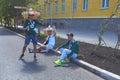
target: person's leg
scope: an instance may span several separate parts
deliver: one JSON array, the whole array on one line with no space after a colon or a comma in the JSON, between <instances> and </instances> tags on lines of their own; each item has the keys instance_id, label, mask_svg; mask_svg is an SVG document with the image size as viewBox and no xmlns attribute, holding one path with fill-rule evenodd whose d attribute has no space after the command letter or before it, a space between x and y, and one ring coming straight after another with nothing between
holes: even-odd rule
<instances>
[{"instance_id":1,"label":"person's leg","mask_svg":"<svg viewBox=\"0 0 120 80\"><path fill-rule=\"evenodd\" d=\"M34 50L34 58L36 58L36 50L37 40L37 36L36 35L32 35L31 37L33 44L34 49L33 47Z\"/></svg>"},{"instance_id":2,"label":"person's leg","mask_svg":"<svg viewBox=\"0 0 120 80\"><path fill-rule=\"evenodd\" d=\"M65 49L62 48L60 59L59 59L53 63L57 64L55 65L61 65L63 60L67 57L68 54L70 54L71 50Z\"/></svg>"},{"instance_id":3,"label":"person's leg","mask_svg":"<svg viewBox=\"0 0 120 80\"><path fill-rule=\"evenodd\" d=\"M29 53L34 53L34 47L33 45L33 49L29 48L28 49ZM38 49L36 46L36 53L40 53L41 49L41 45Z\"/></svg>"},{"instance_id":4,"label":"person's leg","mask_svg":"<svg viewBox=\"0 0 120 80\"><path fill-rule=\"evenodd\" d=\"M72 60L73 59L77 58L78 55L75 53L74 52L71 56Z\"/></svg>"},{"instance_id":5,"label":"person's leg","mask_svg":"<svg viewBox=\"0 0 120 80\"><path fill-rule=\"evenodd\" d=\"M45 46L46 52L47 54L51 48L51 50L52 50L54 46L53 45L49 45L49 44Z\"/></svg>"},{"instance_id":6,"label":"person's leg","mask_svg":"<svg viewBox=\"0 0 120 80\"><path fill-rule=\"evenodd\" d=\"M40 53L43 49L44 51L46 49L46 47L47 46L43 45L41 46L36 50Z\"/></svg>"},{"instance_id":7,"label":"person's leg","mask_svg":"<svg viewBox=\"0 0 120 80\"><path fill-rule=\"evenodd\" d=\"M22 58L23 57L26 50L28 43L29 45L30 40L30 36L26 35L25 39L25 43L23 47L21 56L19 57Z\"/></svg>"},{"instance_id":8,"label":"person's leg","mask_svg":"<svg viewBox=\"0 0 120 80\"><path fill-rule=\"evenodd\" d=\"M46 45L43 45L38 48L36 46L36 53L40 53L42 51L40 50L45 50L46 49ZM29 53L34 53L34 51L35 53L34 48L33 49L29 48L28 49ZM33 45L33 47L34 47L34 46Z\"/></svg>"},{"instance_id":9,"label":"person's leg","mask_svg":"<svg viewBox=\"0 0 120 80\"><path fill-rule=\"evenodd\" d=\"M62 52L61 56L60 57L60 61L65 60L63 59L67 58L67 55L70 54L71 50L67 49L64 49Z\"/></svg>"},{"instance_id":10,"label":"person's leg","mask_svg":"<svg viewBox=\"0 0 120 80\"><path fill-rule=\"evenodd\" d=\"M35 44L33 45L34 49L34 58L36 58L36 45Z\"/></svg>"},{"instance_id":11,"label":"person's leg","mask_svg":"<svg viewBox=\"0 0 120 80\"><path fill-rule=\"evenodd\" d=\"M27 47L26 43L23 47L22 52L22 54L24 54L26 50Z\"/></svg>"},{"instance_id":12,"label":"person's leg","mask_svg":"<svg viewBox=\"0 0 120 80\"><path fill-rule=\"evenodd\" d=\"M22 53L20 57L21 59L23 57L27 47L27 45L24 45L22 51Z\"/></svg>"}]
</instances>

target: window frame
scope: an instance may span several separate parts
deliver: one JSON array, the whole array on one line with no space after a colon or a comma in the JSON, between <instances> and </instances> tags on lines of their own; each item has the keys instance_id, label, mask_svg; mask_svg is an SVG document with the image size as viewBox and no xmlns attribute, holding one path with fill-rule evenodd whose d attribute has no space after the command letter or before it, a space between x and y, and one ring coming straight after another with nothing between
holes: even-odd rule
<instances>
[{"instance_id":1,"label":"window frame","mask_svg":"<svg viewBox=\"0 0 120 80\"><path fill-rule=\"evenodd\" d=\"M77 10L77 0L72 0L72 12L76 12Z\"/></svg>"},{"instance_id":2,"label":"window frame","mask_svg":"<svg viewBox=\"0 0 120 80\"><path fill-rule=\"evenodd\" d=\"M55 12L58 13L58 0L55 4Z\"/></svg>"},{"instance_id":3,"label":"window frame","mask_svg":"<svg viewBox=\"0 0 120 80\"><path fill-rule=\"evenodd\" d=\"M82 0L82 11L87 11L88 9L88 0Z\"/></svg>"},{"instance_id":4,"label":"window frame","mask_svg":"<svg viewBox=\"0 0 120 80\"><path fill-rule=\"evenodd\" d=\"M46 15L46 5L44 5L44 12Z\"/></svg>"},{"instance_id":5,"label":"window frame","mask_svg":"<svg viewBox=\"0 0 120 80\"><path fill-rule=\"evenodd\" d=\"M48 7L48 14L52 13L51 12L51 4L49 4Z\"/></svg>"},{"instance_id":6,"label":"window frame","mask_svg":"<svg viewBox=\"0 0 120 80\"><path fill-rule=\"evenodd\" d=\"M101 0L101 6L100 4L101 8L101 9L105 9L109 8L109 0Z\"/></svg>"},{"instance_id":7,"label":"window frame","mask_svg":"<svg viewBox=\"0 0 120 80\"><path fill-rule=\"evenodd\" d=\"M62 0L62 12L65 12L65 0Z\"/></svg>"}]
</instances>

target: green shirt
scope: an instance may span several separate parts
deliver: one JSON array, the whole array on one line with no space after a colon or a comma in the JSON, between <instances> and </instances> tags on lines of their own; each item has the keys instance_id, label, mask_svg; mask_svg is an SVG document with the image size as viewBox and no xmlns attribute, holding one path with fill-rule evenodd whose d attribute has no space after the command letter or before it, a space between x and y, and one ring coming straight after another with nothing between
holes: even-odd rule
<instances>
[{"instance_id":1,"label":"green shirt","mask_svg":"<svg viewBox=\"0 0 120 80\"><path fill-rule=\"evenodd\" d=\"M27 19L24 23L25 24L23 25L25 29L28 25L28 29L26 33L28 35L36 35L36 31L37 25L41 25L41 23L37 20L31 20Z\"/></svg>"},{"instance_id":2,"label":"green shirt","mask_svg":"<svg viewBox=\"0 0 120 80\"><path fill-rule=\"evenodd\" d=\"M72 39L74 40L68 41L64 43L57 48L61 49L59 48L69 47L69 48L71 51L70 55L72 55L74 53L78 54L79 50L78 44L76 40Z\"/></svg>"}]
</instances>

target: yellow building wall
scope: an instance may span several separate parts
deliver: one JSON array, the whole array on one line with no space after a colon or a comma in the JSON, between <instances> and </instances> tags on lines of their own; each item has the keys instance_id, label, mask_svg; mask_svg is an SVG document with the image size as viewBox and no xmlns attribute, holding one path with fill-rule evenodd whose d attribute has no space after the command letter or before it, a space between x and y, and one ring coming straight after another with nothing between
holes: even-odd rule
<instances>
[{"instance_id":1,"label":"yellow building wall","mask_svg":"<svg viewBox=\"0 0 120 80\"><path fill-rule=\"evenodd\" d=\"M58 13L55 12L56 8L55 4L56 5L55 1L54 1L51 3L50 2L44 3L44 0L39 0L39 5L40 3L42 7L43 5L43 9L45 4L47 9L46 8L46 12L47 12L44 17L47 18L52 18L50 17L55 18L72 18L70 17L75 18L80 18L84 17L89 18L90 16L90 18L94 17L92 18L97 17L95 18L99 17L97 18L104 17L109 17L111 15L115 8L117 1L118 0L109 0L109 7L106 9L101 9L101 0L88 0L88 9L85 11L82 10L82 0L77 0L77 8L76 12L72 12L72 0L65 0L65 12L62 12L62 0L57 0L58 2L58 7L59 7L58 9ZM52 13L48 14L48 6L50 3L52 6ZM119 14L118 16L120 16Z\"/></svg>"}]
</instances>

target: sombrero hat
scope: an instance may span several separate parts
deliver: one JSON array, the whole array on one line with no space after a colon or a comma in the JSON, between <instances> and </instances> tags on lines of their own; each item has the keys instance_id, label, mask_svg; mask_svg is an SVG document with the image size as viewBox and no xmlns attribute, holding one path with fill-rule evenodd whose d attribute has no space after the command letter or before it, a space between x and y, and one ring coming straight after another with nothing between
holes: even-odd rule
<instances>
[{"instance_id":1,"label":"sombrero hat","mask_svg":"<svg viewBox=\"0 0 120 80\"><path fill-rule=\"evenodd\" d=\"M53 28L49 27L51 28L47 27L49 28L46 28L46 31L53 31Z\"/></svg>"},{"instance_id":2,"label":"sombrero hat","mask_svg":"<svg viewBox=\"0 0 120 80\"><path fill-rule=\"evenodd\" d=\"M49 31L53 32L55 30L50 26L46 27L48 28L43 29L43 32L46 34L48 34Z\"/></svg>"},{"instance_id":3,"label":"sombrero hat","mask_svg":"<svg viewBox=\"0 0 120 80\"><path fill-rule=\"evenodd\" d=\"M28 13L28 15L34 15L35 13L33 9L31 8L29 8Z\"/></svg>"}]
</instances>

